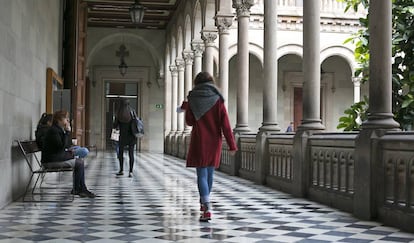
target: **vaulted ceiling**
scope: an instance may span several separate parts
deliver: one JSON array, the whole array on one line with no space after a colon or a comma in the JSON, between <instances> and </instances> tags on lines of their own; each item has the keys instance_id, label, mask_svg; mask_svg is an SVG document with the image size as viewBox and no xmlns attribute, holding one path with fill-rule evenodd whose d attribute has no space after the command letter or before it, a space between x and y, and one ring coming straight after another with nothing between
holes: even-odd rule
<instances>
[{"instance_id":1,"label":"vaulted ceiling","mask_svg":"<svg viewBox=\"0 0 414 243\"><path fill-rule=\"evenodd\" d=\"M88 13L88 27L95 27L118 28L130 28L153 29L165 29L168 23L182 0L141 0L137 2L142 5L146 8L146 9L142 24L133 24L128 10L135 1L133 0L83 0L87 3Z\"/></svg>"}]
</instances>

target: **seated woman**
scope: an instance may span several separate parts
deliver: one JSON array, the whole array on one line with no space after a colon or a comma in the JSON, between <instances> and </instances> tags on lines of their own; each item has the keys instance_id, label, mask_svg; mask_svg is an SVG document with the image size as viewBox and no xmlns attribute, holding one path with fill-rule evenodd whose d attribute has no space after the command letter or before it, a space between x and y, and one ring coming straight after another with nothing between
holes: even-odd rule
<instances>
[{"instance_id":1,"label":"seated woman","mask_svg":"<svg viewBox=\"0 0 414 243\"><path fill-rule=\"evenodd\" d=\"M68 112L64 111L56 111L53 115L53 119L52 126L47 131L43 140L42 153L42 159L41 157L42 165L46 168L65 168L69 167L74 168L73 174L73 188L71 193L83 197L95 198L95 194L87 190L85 183L84 162L83 158L90 152L85 148L78 146L70 147L70 135L69 137L70 128Z\"/></svg>"},{"instance_id":2,"label":"seated woman","mask_svg":"<svg viewBox=\"0 0 414 243\"><path fill-rule=\"evenodd\" d=\"M43 113L39 121L35 132L36 142L37 145L39 149L42 149L45 136L52 124L53 115L51 114Z\"/></svg>"}]
</instances>

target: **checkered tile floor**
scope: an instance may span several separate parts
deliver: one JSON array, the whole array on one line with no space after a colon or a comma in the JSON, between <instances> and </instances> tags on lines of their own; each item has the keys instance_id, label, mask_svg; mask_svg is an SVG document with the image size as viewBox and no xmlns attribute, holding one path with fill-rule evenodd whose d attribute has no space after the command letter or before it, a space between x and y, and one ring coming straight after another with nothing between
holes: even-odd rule
<instances>
[{"instance_id":1,"label":"checkered tile floor","mask_svg":"<svg viewBox=\"0 0 414 243\"><path fill-rule=\"evenodd\" d=\"M153 243L162 242L262 242L414 242L414 234L408 234L376 222L360 221L347 214L319 204L301 199L295 199L288 195L263 186L256 185L248 181L216 172L212 196L213 204L213 219L207 223L198 221L199 208L194 169L186 169L184 161L160 154L145 153L137 155L137 162L133 178L115 176L118 167L115 155L111 153L100 153L97 158L90 158L87 164L87 182L89 189L98 194L96 199L77 198L71 203L31 203L15 202L0 211L0 242L149 242ZM53 183L55 178L46 179L46 183ZM63 179L70 184L70 175Z\"/></svg>"}]
</instances>

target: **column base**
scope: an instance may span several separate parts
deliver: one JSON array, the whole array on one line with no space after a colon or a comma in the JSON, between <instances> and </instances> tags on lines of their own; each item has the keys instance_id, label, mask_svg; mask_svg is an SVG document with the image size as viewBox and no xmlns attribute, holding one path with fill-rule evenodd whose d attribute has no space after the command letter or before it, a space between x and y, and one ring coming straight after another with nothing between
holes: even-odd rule
<instances>
[{"instance_id":1,"label":"column base","mask_svg":"<svg viewBox=\"0 0 414 243\"><path fill-rule=\"evenodd\" d=\"M237 125L235 126L237 127L232 130L236 133L244 133L249 132L252 130L246 125Z\"/></svg>"},{"instance_id":2,"label":"column base","mask_svg":"<svg viewBox=\"0 0 414 243\"><path fill-rule=\"evenodd\" d=\"M383 129L396 130L400 130L400 124L394 120L393 115L394 114L386 113L374 113L376 114L372 114L368 115L368 120L364 122L363 123L361 127L363 129Z\"/></svg>"},{"instance_id":3,"label":"column base","mask_svg":"<svg viewBox=\"0 0 414 243\"><path fill-rule=\"evenodd\" d=\"M266 124L262 123L264 124L259 128L259 131L267 132L270 131L268 132L273 131L281 131L281 129L276 122L276 124Z\"/></svg>"},{"instance_id":4,"label":"column base","mask_svg":"<svg viewBox=\"0 0 414 243\"><path fill-rule=\"evenodd\" d=\"M299 125L297 130L324 130L326 129L324 125L322 124L320 119L307 119L309 120L304 120L300 126Z\"/></svg>"}]
</instances>

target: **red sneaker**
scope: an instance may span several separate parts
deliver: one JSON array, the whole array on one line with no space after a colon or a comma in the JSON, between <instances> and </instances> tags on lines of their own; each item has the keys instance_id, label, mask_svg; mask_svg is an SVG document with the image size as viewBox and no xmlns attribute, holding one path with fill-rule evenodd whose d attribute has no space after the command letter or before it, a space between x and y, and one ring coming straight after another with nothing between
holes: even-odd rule
<instances>
[{"instance_id":1,"label":"red sneaker","mask_svg":"<svg viewBox=\"0 0 414 243\"><path fill-rule=\"evenodd\" d=\"M208 210L207 209L204 204L200 204L200 211L204 212L204 211Z\"/></svg>"},{"instance_id":2,"label":"red sneaker","mask_svg":"<svg viewBox=\"0 0 414 243\"><path fill-rule=\"evenodd\" d=\"M205 211L201 214L200 219L200 221L205 222L209 222L207 221L211 220L211 216L212 216L211 212L207 211Z\"/></svg>"}]
</instances>

